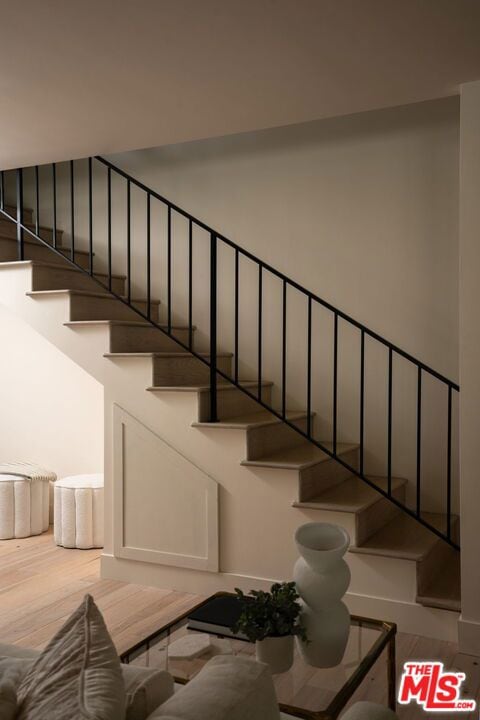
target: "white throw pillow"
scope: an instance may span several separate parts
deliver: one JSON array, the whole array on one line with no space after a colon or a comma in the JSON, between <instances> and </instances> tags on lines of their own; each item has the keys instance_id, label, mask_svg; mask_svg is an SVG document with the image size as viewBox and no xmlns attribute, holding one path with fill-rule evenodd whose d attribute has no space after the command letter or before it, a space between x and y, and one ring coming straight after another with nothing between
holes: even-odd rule
<instances>
[{"instance_id":1,"label":"white throw pillow","mask_svg":"<svg viewBox=\"0 0 480 720\"><path fill-rule=\"evenodd\" d=\"M126 694L119 658L102 617L91 596L87 595L82 603L53 638L36 660L17 690L18 713L15 720L65 720L69 718L84 718L90 720L125 720Z\"/></svg>"}]
</instances>

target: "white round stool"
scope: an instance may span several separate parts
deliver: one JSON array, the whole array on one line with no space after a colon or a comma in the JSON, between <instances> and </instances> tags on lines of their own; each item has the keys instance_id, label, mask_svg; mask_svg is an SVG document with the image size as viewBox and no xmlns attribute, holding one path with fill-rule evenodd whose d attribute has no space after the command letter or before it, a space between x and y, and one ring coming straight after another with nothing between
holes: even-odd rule
<instances>
[{"instance_id":1,"label":"white round stool","mask_svg":"<svg viewBox=\"0 0 480 720\"><path fill-rule=\"evenodd\" d=\"M40 534L47 531L49 527L49 478L43 479L32 479L18 475L0 474L0 540L27 537Z\"/></svg>"},{"instance_id":2,"label":"white round stool","mask_svg":"<svg viewBox=\"0 0 480 720\"><path fill-rule=\"evenodd\" d=\"M54 488L54 535L56 544L64 547L85 549L103 547L104 474L91 474L66 477L57 481Z\"/></svg>"}]
</instances>

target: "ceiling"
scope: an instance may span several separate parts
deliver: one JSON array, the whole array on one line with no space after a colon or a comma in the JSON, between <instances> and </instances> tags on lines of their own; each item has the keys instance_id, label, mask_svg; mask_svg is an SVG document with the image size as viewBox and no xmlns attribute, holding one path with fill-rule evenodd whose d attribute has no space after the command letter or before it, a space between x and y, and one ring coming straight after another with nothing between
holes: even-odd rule
<instances>
[{"instance_id":1,"label":"ceiling","mask_svg":"<svg viewBox=\"0 0 480 720\"><path fill-rule=\"evenodd\" d=\"M0 0L0 168L10 167L160 145L294 123L431 99L456 93L461 83L480 78L480 0L21 0Z\"/></svg>"}]
</instances>

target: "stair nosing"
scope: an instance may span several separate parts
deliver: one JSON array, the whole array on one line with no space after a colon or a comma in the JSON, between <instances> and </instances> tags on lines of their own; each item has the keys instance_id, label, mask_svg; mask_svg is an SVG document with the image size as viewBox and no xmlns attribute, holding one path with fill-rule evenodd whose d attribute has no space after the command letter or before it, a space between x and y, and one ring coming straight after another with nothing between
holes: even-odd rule
<instances>
[{"instance_id":1,"label":"stair nosing","mask_svg":"<svg viewBox=\"0 0 480 720\"><path fill-rule=\"evenodd\" d=\"M64 289L41 290L33 291L29 291L25 294L28 296L38 296L57 295L66 294L87 297L95 297L103 299L116 300L121 300L108 292L108 288L105 293L79 289L70 289L66 288ZM131 303L147 302L146 298L131 298ZM160 305L160 300L150 299L150 305Z\"/></svg>"},{"instance_id":2,"label":"stair nosing","mask_svg":"<svg viewBox=\"0 0 480 720\"><path fill-rule=\"evenodd\" d=\"M196 393L210 392L210 385L180 386L173 386L167 385L165 386L152 386L145 388L149 392L198 392ZM240 388L227 382L217 384L217 391L225 392L224 391L240 390ZM240 385L246 388L253 387L257 387L258 383L255 381L246 381ZM262 387L269 387L273 386L273 382L269 381L262 381Z\"/></svg>"},{"instance_id":3,"label":"stair nosing","mask_svg":"<svg viewBox=\"0 0 480 720\"><path fill-rule=\"evenodd\" d=\"M119 352L117 353L113 352L104 353L102 357L111 358L125 358L160 357L196 358L198 355L205 358L210 357L209 354L203 353L198 353L194 354L186 349L184 352L155 351L139 352ZM226 357L230 358L233 357L233 353L217 353L217 357L223 358Z\"/></svg>"},{"instance_id":4,"label":"stair nosing","mask_svg":"<svg viewBox=\"0 0 480 720\"><path fill-rule=\"evenodd\" d=\"M148 328L168 328L168 325L152 324L147 321L123 320L110 320L86 320L68 321L63 323L64 326L77 326L100 325L130 326ZM189 330L189 326L176 325L172 325L170 329L177 330ZM196 326L192 326L192 330L196 330ZM178 341L175 337L171 339Z\"/></svg>"},{"instance_id":5,"label":"stair nosing","mask_svg":"<svg viewBox=\"0 0 480 720\"><path fill-rule=\"evenodd\" d=\"M20 265L47 268L58 271L65 272L71 272L78 273L90 278L95 279L95 277L109 277L107 272L94 271L93 276L89 273L79 267L74 267L67 265L60 265L47 261L26 259L24 260L18 260L0 261L0 267L16 266ZM111 277L114 279L126 280L128 276L119 274L112 273Z\"/></svg>"},{"instance_id":6,"label":"stair nosing","mask_svg":"<svg viewBox=\"0 0 480 720\"><path fill-rule=\"evenodd\" d=\"M272 419L247 423L235 422L235 418L222 420L213 423L209 422L202 422L196 421L190 424L192 427L203 428L241 429L251 429L282 423L282 419L272 415ZM307 417L307 411L287 411L287 419L294 420L302 419ZM311 413L312 417L316 414L315 413Z\"/></svg>"},{"instance_id":7,"label":"stair nosing","mask_svg":"<svg viewBox=\"0 0 480 720\"><path fill-rule=\"evenodd\" d=\"M422 594L416 594L416 602L424 607L428 607L443 610L448 612L452 612L461 613L461 599L455 600L443 600L430 595ZM450 607L447 606L450 604Z\"/></svg>"}]
</instances>

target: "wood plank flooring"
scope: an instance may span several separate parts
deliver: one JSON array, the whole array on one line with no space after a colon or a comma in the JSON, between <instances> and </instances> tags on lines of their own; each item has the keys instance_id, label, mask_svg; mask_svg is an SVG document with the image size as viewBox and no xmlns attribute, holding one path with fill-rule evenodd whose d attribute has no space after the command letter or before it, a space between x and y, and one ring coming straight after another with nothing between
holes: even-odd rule
<instances>
[{"instance_id":1,"label":"wood plank flooring","mask_svg":"<svg viewBox=\"0 0 480 720\"><path fill-rule=\"evenodd\" d=\"M91 593L104 616L107 626L119 653L178 615L186 611L198 601L198 596L147 587L110 580L103 580L99 578L100 550L75 550L60 548L54 544L51 531L40 536L16 540L0 541L0 642L41 649L79 604L86 593Z\"/></svg>"},{"instance_id":2,"label":"wood plank flooring","mask_svg":"<svg viewBox=\"0 0 480 720\"><path fill-rule=\"evenodd\" d=\"M0 642L41 649L80 602L86 592L92 594L101 610L119 653L194 605L200 596L152 588L110 580L103 580L99 578L100 550L68 550L55 546L51 532L40 536L18 540L0 541ZM400 633L397 637L397 668L400 672L406 660L442 659L446 667L465 672L467 676L463 694L480 702L480 658L459 654L456 644ZM352 702L364 699L386 704L386 662L378 662L354 696ZM411 705L397 709L400 720L439 720L439 713L426 713L416 706ZM441 720L478 720L479 710L474 713L441 713Z\"/></svg>"}]
</instances>

